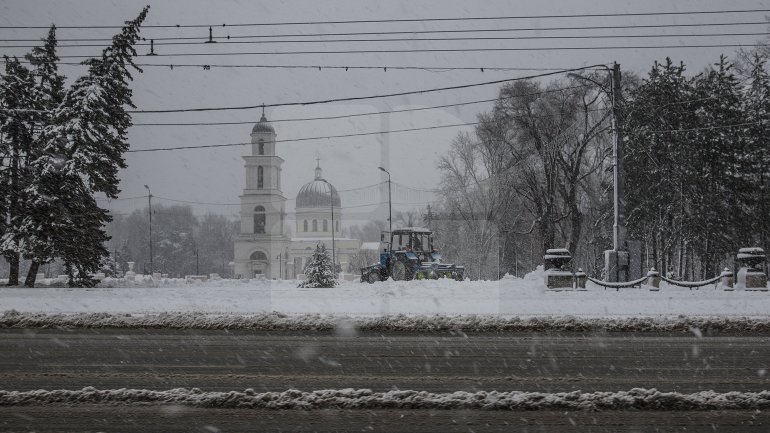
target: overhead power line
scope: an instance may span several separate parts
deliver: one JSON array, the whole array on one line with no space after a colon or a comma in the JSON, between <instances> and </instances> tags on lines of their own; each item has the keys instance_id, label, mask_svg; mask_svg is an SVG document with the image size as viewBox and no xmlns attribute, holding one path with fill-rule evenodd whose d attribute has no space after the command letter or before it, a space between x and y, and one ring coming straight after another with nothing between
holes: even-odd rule
<instances>
[{"instance_id":1,"label":"overhead power line","mask_svg":"<svg viewBox=\"0 0 770 433\"><path fill-rule=\"evenodd\" d=\"M401 92L386 94L339 98L311 101L264 104L249 106L221 107L195 108L154 110L136 110L126 111L129 113L159 113L182 112L221 111L228 110L238 110L273 107L290 106L302 106L324 104L331 103L383 98L408 95L429 93L491 85L531 79L584 70L600 67L606 67L606 65L592 65L588 66L568 69L506 79L461 85Z\"/></svg>"},{"instance_id":2,"label":"overhead power line","mask_svg":"<svg viewBox=\"0 0 770 433\"><path fill-rule=\"evenodd\" d=\"M495 102L499 100L504 100L550 93L563 92L563 91L589 87L594 87L591 85L579 85L553 89L548 89L536 92L503 97L457 103L432 106L380 111L342 115L281 119L270 119L271 123L291 122L325 120L333 120L338 119L407 112L423 111L476 104L482 103ZM133 126L203 126L226 125L254 124L254 120L247 121L204 122L174 123L170 122L150 123L134 123Z\"/></svg>"},{"instance_id":3,"label":"overhead power line","mask_svg":"<svg viewBox=\"0 0 770 433\"><path fill-rule=\"evenodd\" d=\"M225 44L294 44L307 43L311 44L324 43L414 42L498 41L527 40L589 39L619 39L630 38L634 39L645 38L687 38L710 37L767 36L769 32L748 32L734 33L664 34L628 35L614 35L610 34L596 35L518 36L480 36L458 37L426 37L404 38L359 38L337 39L315 39L309 40L293 39L247 40L226 40L218 42ZM181 45L200 46L201 41L184 41L182 42L153 42L153 46L176 46ZM103 44L59 44L57 48L103 47ZM32 48L38 46L35 44L28 44L24 45L0 45L0 48ZM137 43L136 46L152 46L149 43Z\"/></svg>"},{"instance_id":4,"label":"overhead power line","mask_svg":"<svg viewBox=\"0 0 770 433\"><path fill-rule=\"evenodd\" d=\"M417 131L447 128L479 125L481 122L464 123L456 124L394 130L347 134L316 137L306 137L294 139L276 140L275 143L304 141L365 136ZM239 143L232 143L203 145L181 146L172 147L128 150L127 153L153 152L210 148L229 147L251 145L251 142L243 142ZM757 121L734 124L722 125L716 125L705 127L665 130L660 130L650 131L653 133L670 133L731 128L763 124L763 121Z\"/></svg>"},{"instance_id":5,"label":"overhead power line","mask_svg":"<svg viewBox=\"0 0 770 433\"><path fill-rule=\"evenodd\" d=\"M426 127L412 128L394 130L370 132L314 137L306 137L294 139L275 140L274 143L291 142L296 142L327 139L377 135L406 132L429 130L476 125L481 122L472 122L468 123L464 123ZM152 152L208 148L231 147L238 146L251 145L251 142L241 142L239 143L232 143L203 145L181 146L159 148L141 149L136 149L128 150L127 153Z\"/></svg>"},{"instance_id":6,"label":"overhead power line","mask_svg":"<svg viewBox=\"0 0 770 433\"><path fill-rule=\"evenodd\" d=\"M454 34L473 33L534 31L541 32L571 30L604 30L637 29L706 27L740 26L753 25L768 25L768 21L752 21L746 22L687 23L610 25L541 27L489 28L477 28L426 30L398 31L392 30L380 31L335 32L270 34L213 36L213 40L222 41L240 39L266 38L301 37L356 36L389 35L443 34L442 33ZM143 41L151 39L156 42L182 40L196 40L202 43L208 40L208 36L185 36L163 37L144 36ZM60 38L58 42L88 42L92 41L111 42L111 38ZM0 38L0 42L40 42L40 38Z\"/></svg>"},{"instance_id":7,"label":"overhead power line","mask_svg":"<svg viewBox=\"0 0 770 433\"><path fill-rule=\"evenodd\" d=\"M262 56L273 55L315 55L338 54L373 54L406 53L451 52L518 52L541 51L566 51L632 49L673 49L696 48L738 48L754 46L751 44L685 44L679 45L631 46L626 45L608 46L580 46L558 47L521 47L445 48L406 49L330 50L298 51L235 52L180 53L146 54L138 54L137 57L189 57L212 56L241 56L258 55ZM86 59L96 57L87 55L60 55L59 58Z\"/></svg>"},{"instance_id":8,"label":"overhead power line","mask_svg":"<svg viewBox=\"0 0 770 433\"><path fill-rule=\"evenodd\" d=\"M345 20L315 21L298 21L220 24L215 23L201 24L164 24L156 25L148 24L141 26L145 28L195 28L218 27L251 27L301 25L344 24L364 24L410 22L441 22L492 21L530 19L593 18L622 17L665 16L730 14L739 13L763 13L770 12L770 9L736 9L734 10L705 10L658 12L595 13L571 14L533 15L501 16L453 17L411 18L377 19ZM62 29L107 29L122 28L123 25L80 25L76 26L56 26ZM0 26L0 29L46 29L50 26Z\"/></svg>"},{"instance_id":9,"label":"overhead power line","mask_svg":"<svg viewBox=\"0 0 770 433\"><path fill-rule=\"evenodd\" d=\"M171 69L180 68L195 68L209 70L213 68L231 69L245 68L268 69L305 69L326 70L378 70L387 72L389 70L418 70L432 72L443 72L459 70L478 71L482 72L489 71L560 71L566 69L562 67L554 68L532 67L514 67L476 66L469 67L447 66L409 66L387 65L308 65L267 65L245 64L218 64L198 63L194 64L188 63L168 63L162 64L154 63L150 64L144 63L136 63L136 65L142 68L149 67L155 67ZM87 66L80 62L57 62L57 65L76 66ZM19 59L20 63L30 64L29 61Z\"/></svg>"}]
</instances>

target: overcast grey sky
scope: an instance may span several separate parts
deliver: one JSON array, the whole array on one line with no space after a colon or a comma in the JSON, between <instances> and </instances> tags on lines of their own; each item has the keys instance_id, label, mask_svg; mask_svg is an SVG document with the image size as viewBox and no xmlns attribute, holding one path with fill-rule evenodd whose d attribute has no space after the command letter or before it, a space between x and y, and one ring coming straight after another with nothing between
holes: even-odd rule
<instances>
[{"instance_id":1,"label":"overcast grey sky","mask_svg":"<svg viewBox=\"0 0 770 433\"><path fill-rule=\"evenodd\" d=\"M134 78L134 100L139 109L189 108L284 103L395 92L490 81L538 73L534 71L493 71L488 68L569 68L617 61L624 70L644 74L654 62L668 56L685 62L693 73L716 61L721 52L733 57L736 48L625 49L349 54L162 56L174 53L203 53L430 48L511 48L709 44L751 44L764 36L744 36L533 40L234 44L155 45L156 57L141 57L138 62L164 64L431 66L487 68L481 70L339 70L295 69L148 67ZM153 1L146 25L215 24L214 36L231 36L373 31L520 28L539 28L535 31L473 33L469 36L558 36L726 33L766 33L767 25L545 31L553 27L746 22L765 22L765 13L628 17L554 18L471 21L258 26L221 28L221 24L376 19L518 16L595 13L648 12L770 8L767 1L479 1L294 1ZM279 143L277 153L285 159L282 185L285 196L291 199L302 184L312 179L316 156L320 157L325 177L341 191L381 182L378 164L390 168L394 182L429 189L436 186L440 177L435 165L458 132L470 127L390 134L390 161L380 161L381 136L373 136ZM143 185L148 184L161 203L172 204L160 197L197 202L236 203L243 187L243 155L250 150L245 145L225 148L127 154L128 169L121 171L122 198L146 195ZM136 1L73 0L65 1L3 0L0 4L0 26L84 26L117 25L136 16L146 2ZM490 108L491 103L379 116L357 117L333 120L274 123L280 140L474 122L477 113ZM495 98L498 85L350 103L267 109L269 119L306 118L438 105ZM130 133L131 149L248 142L252 124L221 126L134 126ZM133 122L181 122L258 121L260 109L195 113L136 114ZM208 28L145 29L141 32L146 38L207 37ZM45 36L45 29L0 29L2 45L9 45L8 39L36 39ZM59 39L110 37L114 29L61 29ZM145 199L126 199L108 205L124 213L147 204ZM61 56L99 54L101 47L60 48ZM207 210L231 214L237 212L237 206L195 206L199 213ZM81 66L66 66L61 69L72 80L85 71ZM345 206L379 199L363 193ZM0 48L2 54L21 55L28 49ZM422 36L457 37L463 34L431 34ZM150 47L140 46L139 53L147 54ZM427 200L418 194L412 200Z\"/></svg>"}]
</instances>

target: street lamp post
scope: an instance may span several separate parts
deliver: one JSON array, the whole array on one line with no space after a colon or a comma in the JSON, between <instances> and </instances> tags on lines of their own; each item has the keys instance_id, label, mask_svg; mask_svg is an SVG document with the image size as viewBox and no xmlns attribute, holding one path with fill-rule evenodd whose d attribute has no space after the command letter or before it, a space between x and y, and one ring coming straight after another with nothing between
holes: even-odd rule
<instances>
[{"instance_id":1,"label":"street lamp post","mask_svg":"<svg viewBox=\"0 0 770 433\"><path fill-rule=\"evenodd\" d=\"M335 238L334 231L335 229L334 222L333 203L334 205L333 194L333 190L332 186L329 182L324 179L319 179L328 185L328 189L329 187L330 199L331 223L332 247L332 259L334 270L336 276L336 267L335 246Z\"/></svg>"},{"instance_id":2,"label":"street lamp post","mask_svg":"<svg viewBox=\"0 0 770 433\"><path fill-rule=\"evenodd\" d=\"M388 183L389 215L389 219L388 217L389 225L389 232L392 236L392 212L391 189L391 175L388 170L384 169L383 167L379 166L378 169L384 172L388 175Z\"/></svg>"},{"instance_id":3,"label":"street lamp post","mask_svg":"<svg viewBox=\"0 0 770 433\"><path fill-rule=\"evenodd\" d=\"M196 275L200 275L199 270L199 251L197 247L195 248L196 266Z\"/></svg>"},{"instance_id":4,"label":"street lamp post","mask_svg":"<svg viewBox=\"0 0 770 433\"><path fill-rule=\"evenodd\" d=\"M619 108L617 102L620 95L620 85L621 77L619 64L614 63L613 68L601 65L609 74L611 87L609 91L601 84L590 78L581 75L570 73L569 76L589 81L596 85L604 92L610 96L612 107L611 127L613 134L612 138L613 154L613 244L614 260L605 257L606 277L610 281L627 281L627 272L621 272L621 268L628 264L628 256L626 250L625 209L623 156L623 147L619 144L620 130L620 125L618 121ZM626 254L619 254L622 250Z\"/></svg>"},{"instance_id":5,"label":"street lamp post","mask_svg":"<svg viewBox=\"0 0 770 433\"><path fill-rule=\"evenodd\" d=\"M151 191L148 185L143 185L148 191L148 203L149 225L149 242L150 264L150 274L152 275L154 272L153 262L152 239L152 215L151 200L152 196Z\"/></svg>"}]
</instances>

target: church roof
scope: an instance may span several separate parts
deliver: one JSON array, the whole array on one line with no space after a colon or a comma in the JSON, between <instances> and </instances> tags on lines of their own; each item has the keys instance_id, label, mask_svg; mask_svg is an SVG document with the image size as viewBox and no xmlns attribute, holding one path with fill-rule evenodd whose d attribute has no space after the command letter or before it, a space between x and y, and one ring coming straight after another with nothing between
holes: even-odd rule
<instances>
[{"instance_id":1,"label":"church roof","mask_svg":"<svg viewBox=\"0 0 770 433\"><path fill-rule=\"evenodd\" d=\"M302 186L299 191L296 198L296 208L328 208L331 206L330 199L330 188L332 194L334 207L341 207L341 200L335 187L323 179L320 165L315 168L315 179Z\"/></svg>"},{"instance_id":2,"label":"church roof","mask_svg":"<svg viewBox=\"0 0 770 433\"><path fill-rule=\"evenodd\" d=\"M252 130L252 134L255 133L275 133L273 126L268 121L263 111L262 117L259 122L255 124Z\"/></svg>"}]
</instances>

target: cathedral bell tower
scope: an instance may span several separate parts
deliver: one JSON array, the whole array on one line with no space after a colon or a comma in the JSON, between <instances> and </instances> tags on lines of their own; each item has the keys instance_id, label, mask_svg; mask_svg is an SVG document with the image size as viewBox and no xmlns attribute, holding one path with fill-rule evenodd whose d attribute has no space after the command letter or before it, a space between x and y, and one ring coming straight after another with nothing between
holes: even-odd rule
<instances>
[{"instance_id":1,"label":"cathedral bell tower","mask_svg":"<svg viewBox=\"0 0 770 433\"><path fill-rule=\"evenodd\" d=\"M269 279L286 277L281 275L289 241L284 232L285 206L286 199L281 190L281 166L284 160L276 154L276 132L265 116L263 107L262 118L254 126L251 133L251 154L242 157L245 161L245 187L240 197L241 205L240 214L241 224L240 233L235 242L235 275L244 278L263 277Z\"/></svg>"}]
</instances>

